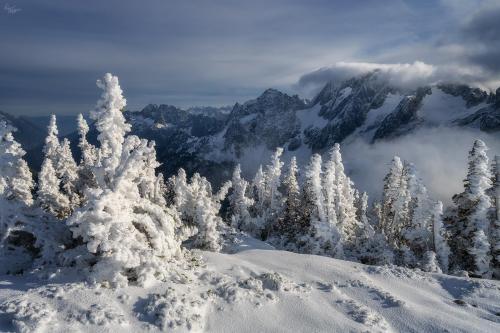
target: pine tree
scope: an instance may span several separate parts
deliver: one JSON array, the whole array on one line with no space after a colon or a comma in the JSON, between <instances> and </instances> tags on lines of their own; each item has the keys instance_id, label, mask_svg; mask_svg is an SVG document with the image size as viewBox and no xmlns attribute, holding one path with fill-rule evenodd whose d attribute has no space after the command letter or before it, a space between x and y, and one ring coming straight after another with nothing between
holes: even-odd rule
<instances>
[{"instance_id":1,"label":"pine tree","mask_svg":"<svg viewBox=\"0 0 500 333\"><path fill-rule=\"evenodd\" d=\"M408 217L403 220L402 232L403 242L409 247L416 257L418 261L424 260L424 256L428 251L432 250L432 205L426 189L422 181L417 175L415 167L410 163L405 163L403 170L404 183L408 186L409 203L408 210ZM431 258L427 254L427 259Z\"/></svg>"},{"instance_id":2,"label":"pine tree","mask_svg":"<svg viewBox=\"0 0 500 333\"><path fill-rule=\"evenodd\" d=\"M493 186L491 190L494 205L492 214L491 235L491 245L492 263L491 263L494 276L500 279L500 156L496 155L493 162L492 173L492 180Z\"/></svg>"},{"instance_id":3,"label":"pine tree","mask_svg":"<svg viewBox=\"0 0 500 333\"><path fill-rule=\"evenodd\" d=\"M56 175L56 171L53 166L51 159L47 158L43 162L41 170L38 176L38 182L37 199L40 207L54 216L60 219L67 217L70 213L70 203L67 197L60 192L60 181Z\"/></svg>"},{"instance_id":4,"label":"pine tree","mask_svg":"<svg viewBox=\"0 0 500 333\"><path fill-rule=\"evenodd\" d=\"M455 266L458 266L476 276L487 277L491 275L491 269L490 264L491 258L490 251L491 253L490 242L488 238L490 228L490 219L489 212L492 206L492 202L491 198L486 192L492 187L491 178L488 162L488 158L486 154L487 148L484 142L480 140L476 140L468 156L468 170L466 178L464 181L464 191L453 197L453 201L456 206L457 215L453 223L453 235L451 244L456 258Z\"/></svg>"},{"instance_id":5,"label":"pine tree","mask_svg":"<svg viewBox=\"0 0 500 333\"><path fill-rule=\"evenodd\" d=\"M81 151L81 159L80 164L89 167L93 166L97 157L96 154L96 149L93 145L89 143L87 139L87 135L89 131L89 127L87 122L84 118L82 114L79 114L77 118L78 131L79 135L79 143L78 145Z\"/></svg>"},{"instance_id":6,"label":"pine tree","mask_svg":"<svg viewBox=\"0 0 500 333\"><path fill-rule=\"evenodd\" d=\"M394 206L400 195L403 169L403 164L399 157L395 156L392 161L389 173L384 177L384 186L380 214L380 220L379 227L386 236L394 234L395 224L394 222L396 213Z\"/></svg>"},{"instance_id":7,"label":"pine tree","mask_svg":"<svg viewBox=\"0 0 500 333\"><path fill-rule=\"evenodd\" d=\"M43 149L44 157L50 159L54 168L56 168L58 164L60 145L58 137L58 130L56 120L56 116L52 113L50 120L47 130L48 130L47 136L45 140L45 144Z\"/></svg>"},{"instance_id":8,"label":"pine tree","mask_svg":"<svg viewBox=\"0 0 500 333\"><path fill-rule=\"evenodd\" d=\"M90 116L95 122L95 126L99 133L97 138L100 144L100 147L96 154L97 158L96 164L102 167L94 169L101 172L95 174L98 187L104 188L110 185L110 180L115 179L114 174L117 170L121 162L120 159L122 155L125 136L131 129L131 125L127 123L122 113L126 103L123 93L118 81L118 78L108 73L104 76L104 80L97 80L97 86L104 91L97 103L95 110L91 112Z\"/></svg>"},{"instance_id":9,"label":"pine tree","mask_svg":"<svg viewBox=\"0 0 500 333\"><path fill-rule=\"evenodd\" d=\"M222 220L218 215L220 207L219 202L220 204L219 198L213 198L212 191L210 184L207 180L196 173L192 178L191 182L193 187L194 205L193 209L194 217L194 223L198 230L193 242L193 246L197 248L213 251L218 251L222 248L219 229L222 225Z\"/></svg>"},{"instance_id":10,"label":"pine tree","mask_svg":"<svg viewBox=\"0 0 500 333\"><path fill-rule=\"evenodd\" d=\"M325 201L322 180L323 173L322 166L322 159L320 155L314 154L311 158L310 162L306 168L305 173L304 193L305 200L304 205L310 205L306 208L309 212L311 230L310 251L316 254L324 254L341 258L344 257L340 233L336 226L329 223L325 210Z\"/></svg>"},{"instance_id":11,"label":"pine tree","mask_svg":"<svg viewBox=\"0 0 500 333\"><path fill-rule=\"evenodd\" d=\"M177 214L166 207L158 204L151 197L142 192L145 186L156 182L155 170L158 166L154 144L133 135L125 137L130 128L121 111L126 106L117 77L107 74L97 84L103 92L92 115L96 122L96 127L99 132L98 139L101 145L97 152L98 159L91 171L96 175L97 188L88 190L87 202L70 217L67 222L75 239L80 238L92 258L91 277L94 281L119 286L125 285L130 281L134 281L141 285L145 285L153 279L163 279L169 276L169 263L180 255L180 243L176 236L175 230Z\"/></svg>"},{"instance_id":12,"label":"pine tree","mask_svg":"<svg viewBox=\"0 0 500 333\"><path fill-rule=\"evenodd\" d=\"M68 139L64 139L62 145L60 146L59 159L56 172L61 181L61 190L62 194L68 198L69 202L69 209L71 212L80 205L80 197L77 191L78 175L78 166L73 158L70 146L70 143Z\"/></svg>"},{"instance_id":13,"label":"pine tree","mask_svg":"<svg viewBox=\"0 0 500 333\"><path fill-rule=\"evenodd\" d=\"M283 164L284 164L280 159L283 152L283 148L278 147L272 156L270 164L266 167L265 178L266 183L265 188L265 195L264 204L266 208L264 217L265 225L261 236L263 240L267 239L272 229L276 226L282 207L282 195L279 190L281 183L281 175Z\"/></svg>"},{"instance_id":14,"label":"pine tree","mask_svg":"<svg viewBox=\"0 0 500 333\"><path fill-rule=\"evenodd\" d=\"M25 153L20 144L15 141L12 133L15 129L3 121L0 121L0 195L9 200L15 200L25 205L30 206L33 202L32 192L34 187L32 176L27 164L23 158Z\"/></svg>"},{"instance_id":15,"label":"pine tree","mask_svg":"<svg viewBox=\"0 0 500 333\"><path fill-rule=\"evenodd\" d=\"M277 237L281 238L280 245L288 249L297 247L298 239L307 232L308 225L304 218L301 203L300 189L297 177L298 177L298 168L296 158L292 157L288 170L288 172L283 182L285 199L283 209L277 225L276 232Z\"/></svg>"},{"instance_id":16,"label":"pine tree","mask_svg":"<svg viewBox=\"0 0 500 333\"><path fill-rule=\"evenodd\" d=\"M238 229L248 231L253 229L253 222L249 212L250 207L253 203L253 200L247 196L247 189L249 185L247 181L241 177L241 169L239 163L233 171L232 182L232 192L229 197L229 213L231 220L231 225Z\"/></svg>"},{"instance_id":17,"label":"pine tree","mask_svg":"<svg viewBox=\"0 0 500 333\"><path fill-rule=\"evenodd\" d=\"M449 268L449 263L450 249L447 242L447 238L445 230L444 230L442 217L443 213L443 206L442 202L438 201L433 207L432 216L433 239L434 249L441 269L443 273L447 273Z\"/></svg>"},{"instance_id":18,"label":"pine tree","mask_svg":"<svg viewBox=\"0 0 500 333\"><path fill-rule=\"evenodd\" d=\"M87 135L89 131L89 127L87 123L82 114L79 114L77 119L79 136L79 142L78 146L81 152L81 159L78 166L78 175L77 192L79 195L81 203L86 200L85 195L85 191L90 188L94 188L97 186L95 177L92 170L97 158L96 153L96 148L87 141Z\"/></svg>"},{"instance_id":19,"label":"pine tree","mask_svg":"<svg viewBox=\"0 0 500 333\"><path fill-rule=\"evenodd\" d=\"M352 182L350 179L345 173L340 150L340 144L335 144L330 154L335 173L334 189L335 193L335 208L337 216L336 220L341 233L342 241L347 245L353 245L354 239L360 226L356 218L355 195L355 190Z\"/></svg>"}]
</instances>

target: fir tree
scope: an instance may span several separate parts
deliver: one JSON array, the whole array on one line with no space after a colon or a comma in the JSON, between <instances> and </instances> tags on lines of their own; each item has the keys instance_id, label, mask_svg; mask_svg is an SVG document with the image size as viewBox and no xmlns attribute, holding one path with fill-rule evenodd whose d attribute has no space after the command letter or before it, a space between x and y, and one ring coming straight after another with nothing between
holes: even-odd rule
<instances>
[{"instance_id":1,"label":"fir tree","mask_svg":"<svg viewBox=\"0 0 500 333\"><path fill-rule=\"evenodd\" d=\"M144 184L154 184L156 180L154 169L158 167L154 144L132 135L125 137L130 128L121 111L125 105L118 79L110 74L105 74L103 81L98 81L98 86L104 90L92 115L96 122L96 127L99 132L98 139L101 145L97 153L98 159L92 170L96 177L98 188L88 190L88 201L70 217L67 222L71 229L74 238L80 238L86 249L93 256L92 277L94 281L118 286L125 285L130 281L135 281L142 286L154 279L168 278L170 262L180 255L180 243L175 234L176 213L152 200L151 196L143 194Z\"/></svg>"},{"instance_id":2,"label":"fir tree","mask_svg":"<svg viewBox=\"0 0 500 333\"><path fill-rule=\"evenodd\" d=\"M47 158L43 162L41 170L38 176L38 182L37 199L41 208L60 219L67 217L71 213L70 208L70 203L67 197L60 192L60 181L56 174L56 171L53 166L51 159Z\"/></svg>"},{"instance_id":3,"label":"fir tree","mask_svg":"<svg viewBox=\"0 0 500 333\"><path fill-rule=\"evenodd\" d=\"M15 129L3 121L0 121L0 195L9 200L14 200L28 206L33 203L33 198L32 193L34 186L32 175L24 158L25 153L20 144L15 141L12 133Z\"/></svg>"},{"instance_id":4,"label":"fir tree","mask_svg":"<svg viewBox=\"0 0 500 333\"><path fill-rule=\"evenodd\" d=\"M307 232L308 223L304 219L304 214L302 210L300 191L298 180L298 168L296 158L292 157L288 170L288 172L283 182L284 188L284 193L285 197L283 210L278 222L276 230L276 234L280 239L280 245L288 249L295 248L298 244L298 239Z\"/></svg>"},{"instance_id":5,"label":"fir tree","mask_svg":"<svg viewBox=\"0 0 500 333\"><path fill-rule=\"evenodd\" d=\"M78 166L73 158L70 146L70 143L68 139L64 139L62 144L60 147L59 158L56 173L60 179L61 183L61 190L62 194L68 198L69 204L69 210L72 211L80 205L80 197L77 191L78 175Z\"/></svg>"},{"instance_id":6,"label":"fir tree","mask_svg":"<svg viewBox=\"0 0 500 333\"><path fill-rule=\"evenodd\" d=\"M486 192L492 187L491 178L488 162L488 158L486 154L487 148L484 142L480 140L476 140L468 156L468 170L467 175L464 181L464 191L453 197L453 201L456 206L457 215L453 223L453 235L451 244L457 261L454 264L476 276L487 277L491 275L491 266L490 268L491 255L490 242L488 238L490 230L490 219L489 212L492 206L492 202L491 198Z\"/></svg>"},{"instance_id":7,"label":"fir tree","mask_svg":"<svg viewBox=\"0 0 500 333\"><path fill-rule=\"evenodd\" d=\"M447 242L447 238L446 233L444 229L442 217L443 213L443 204L439 201L434 205L432 213L433 240L434 248L441 269L443 273L447 273L449 268L449 263L450 249Z\"/></svg>"},{"instance_id":8,"label":"fir tree","mask_svg":"<svg viewBox=\"0 0 500 333\"><path fill-rule=\"evenodd\" d=\"M81 202L85 201L85 191L90 188L94 188L97 186L95 177L92 170L97 159L96 152L96 148L87 141L87 135L89 131L89 127L82 114L79 114L77 120L79 136L79 142L78 146L81 152L81 159L78 166L78 175L77 192L79 195Z\"/></svg>"},{"instance_id":9,"label":"fir tree","mask_svg":"<svg viewBox=\"0 0 500 333\"><path fill-rule=\"evenodd\" d=\"M239 229L248 231L253 229L253 222L249 212L250 207L253 203L253 200L247 196L247 189L249 185L247 181L241 177L241 169L239 163L233 171L232 180L232 192L229 197L229 213L231 220L231 225Z\"/></svg>"},{"instance_id":10,"label":"fir tree","mask_svg":"<svg viewBox=\"0 0 500 333\"><path fill-rule=\"evenodd\" d=\"M394 206L399 197L401 188L403 165L399 157L395 156L392 161L389 173L384 177L384 186L380 211L380 216L379 227L386 236L394 234L394 230L396 227L394 222L396 213Z\"/></svg>"},{"instance_id":11,"label":"fir tree","mask_svg":"<svg viewBox=\"0 0 500 333\"><path fill-rule=\"evenodd\" d=\"M491 191L491 196L492 196L494 205L492 214L491 235L490 239L491 239L492 268L494 276L498 278L500 277L500 156L496 155L493 161L492 174L492 181L493 185Z\"/></svg>"},{"instance_id":12,"label":"fir tree","mask_svg":"<svg viewBox=\"0 0 500 333\"><path fill-rule=\"evenodd\" d=\"M58 130L56 120L56 116L52 113L49 124L47 128L48 132L45 140L45 144L43 149L44 157L50 159L54 168L56 168L58 164L60 145L58 137Z\"/></svg>"}]
</instances>

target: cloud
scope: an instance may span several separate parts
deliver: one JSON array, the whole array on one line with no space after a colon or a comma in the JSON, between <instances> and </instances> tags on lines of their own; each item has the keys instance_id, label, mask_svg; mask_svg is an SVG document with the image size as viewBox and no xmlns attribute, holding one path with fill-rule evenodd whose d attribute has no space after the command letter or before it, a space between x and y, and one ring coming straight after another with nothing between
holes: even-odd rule
<instances>
[{"instance_id":1,"label":"cloud","mask_svg":"<svg viewBox=\"0 0 500 333\"><path fill-rule=\"evenodd\" d=\"M396 87L406 89L413 89L427 85L431 85L442 82L452 82L468 84L490 90L496 89L498 82L491 82L488 73L479 67L475 66L443 65L433 65L425 63L421 61L416 61L412 63L400 63L390 64L359 62L339 62L330 67L324 67L304 75L300 77L297 86L308 94L322 88L327 82L332 81L338 83L351 78L377 70L379 73L379 78L385 80L390 84Z\"/></svg>"},{"instance_id":2,"label":"cloud","mask_svg":"<svg viewBox=\"0 0 500 333\"><path fill-rule=\"evenodd\" d=\"M489 154L490 160L500 152L500 142L498 134L488 134L475 130L460 128L427 128L415 132L397 140L379 142L374 144L368 144L360 139L342 146L343 159L352 179L360 189L369 193L372 198L380 198L383 186L383 179L389 168L390 160L396 155L409 162L414 163L420 175L431 194L436 200L440 200L447 204L451 202L452 195L463 191L463 183L467 170L467 154L475 139L482 139L489 147Z\"/></svg>"},{"instance_id":3,"label":"cloud","mask_svg":"<svg viewBox=\"0 0 500 333\"><path fill-rule=\"evenodd\" d=\"M461 37L466 45L467 51L466 56L471 62L481 66L486 69L496 73L500 73L500 5L491 7L487 7L481 10L477 13L466 23L461 32Z\"/></svg>"},{"instance_id":4,"label":"cloud","mask_svg":"<svg viewBox=\"0 0 500 333\"><path fill-rule=\"evenodd\" d=\"M16 5L11 5L7 3L4 5L4 9L8 14L13 15L14 15L22 10L22 9L15 6Z\"/></svg>"}]
</instances>

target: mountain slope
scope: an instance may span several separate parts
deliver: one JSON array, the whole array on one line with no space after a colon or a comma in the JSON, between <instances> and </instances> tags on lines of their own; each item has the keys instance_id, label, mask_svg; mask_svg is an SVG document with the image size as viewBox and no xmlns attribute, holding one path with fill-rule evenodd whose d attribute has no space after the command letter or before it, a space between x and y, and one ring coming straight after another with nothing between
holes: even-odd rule
<instances>
[{"instance_id":1,"label":"mountain slope","mask_svg":"<svg viewBox=\"0 0 500 333\"><path fill-rule=\"evenodd\" d=\"M199 252L204 262L193 270L183 271L178 280L160 283L147 288L130 287L114 290L96 286L91 287L79 281L78 272L60 271L45 277L36 275L0 277L0 331L13 331L64 332L68 330L86 332L146 331L155 332L169 330L203 332L392 332L496 332L500 327L500 285L498 281L481 280L426 273L398 267L375 267L324 257L278 251L259 241L243 237L240 244L231 250L232 254Z\"/></svg>"}]
</instances>

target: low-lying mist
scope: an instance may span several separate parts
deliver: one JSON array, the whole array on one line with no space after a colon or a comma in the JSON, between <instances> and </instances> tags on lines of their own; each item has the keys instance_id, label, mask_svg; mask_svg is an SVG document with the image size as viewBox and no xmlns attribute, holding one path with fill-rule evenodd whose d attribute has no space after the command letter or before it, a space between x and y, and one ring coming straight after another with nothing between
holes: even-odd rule
<instances>
[{"instance_id":1,"label":"low-lying mist","mask_svg":"<svg viewBox=\"0 0 500 333\"><path fill-rule=\"evenodd\" d=\"M440 128L422 129L403 137L393 140L369 144L359 139L342 147L343 159L350 176L360 190L369 192L372 199L380 197L383 185L383 179L388 170L392 157L396 155L414 164L432 196L446 204L450 204L452 195L463 191L463 180L467 172L467 155L475 139L482 139L489 148L488 155L491 161L495 155L500 154L500 133L487 134L478 130L473 130L461 128Z\"/></svg>"}]
</instances>

